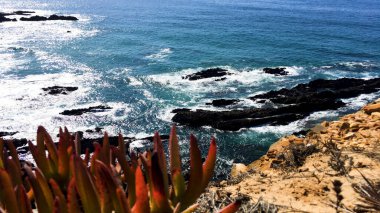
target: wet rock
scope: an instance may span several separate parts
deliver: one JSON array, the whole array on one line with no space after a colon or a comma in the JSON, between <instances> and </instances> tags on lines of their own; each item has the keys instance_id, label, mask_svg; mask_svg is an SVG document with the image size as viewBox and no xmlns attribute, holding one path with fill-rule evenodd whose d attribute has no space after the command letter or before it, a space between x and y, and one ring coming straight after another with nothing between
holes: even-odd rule
<instances>
[{"instance_id":1,"label":"wet rock","mask_svg":"<svg viewBox=\"0 0 380 213\"><path fill-rule=\"evenodd\" d=\"M331 109L336 109L345 105L340 101L333 101L329 99L323 99L316 101L312 101L276 108L251 108L239 110L223 111L198 110L194 111L177 111L175 116L171 119L175 122L193 127L208 126L219 129L224 130L236 131L242 128L247 128L255 126L267 124L268 125L285 125L289 123L303 118L311 114L312 112Z\"/></svg>"},{"instance_id":2,"label":"wet rock","mask_svg":"<svg viewBox=\"0 0 380 213\"><path fill-rule=\"evenodd\" d=\"M74 116L81 115L85 113L91 112L94 113L99 112L103 112L109 109L113 109L111 107L102 105L97 106L85 108L69 110L66 110L60 113L61 115L65 115Z\"/></svg>"},{"instance_id":3,"label":"wet rock","mask_svg":"<svg viewBox=\"0 0 380 213\"><path fill-rule=\"evenodd\" d=\"M203 70L199 72L185 76L181 77L184 79L187 79L191 81L208 78L219 77L221 77L226 75L230 75L232 74L228 72L228 70L220 68L211 68L209 69ZM225 80L224 78L223 80Z\"/></svg>"},{"instance_id":4,"label":"wet rock","mask_svg":"<svg viewBox=\"0 0 380 213\"><path fill-rule=\"evenodd\" d=\"M217 82L220 81L223 81L227 79L228 78L224 77L222 78L214 80Z\"/></svg>"},{"instance_id":5,"label":"wet rock","mask_svg":"<svg viewBox=\"0 0 380 213\"><path fill-rule=\"evenodd\" d=\"M376 92L380 89L380 78L378 78L367 80L362 79L342 78L343 79L329 80L319 79L310 82L306 84L300 84L290 89L285 88L277 91L272 91L262 94L257 95L250 98L252 100L262 99L266 99L276 104L291 104L310 101L308 99L326 99L326 98L334 100L344 98L348 98L355 97L362 94L368 94Z\"/></svg>"},{"instance_id":6,"label":"wet rock","mask_svg":"<svg viewBox=\"0 0 380 213\"><path fill-rule=\"evenodd\" d=\"M339 99L346 98L350 98L355 97L361 94L367 94L375 92L380 89L380 78L370 79L371 80L343 78L335 80L328 80L318 79L306 84L300 84L290 89L285 88L277 91L272 91L249 98L254 100L266 100L278 106L271 108L249 108L240 110L222 111L218 111L202 110L198 109L194 111L179 109L172 112L176 113L172 120L177 123L194 127L206 126L210 126L217 129L235 131L243 128L247 128L260 125L285 125L289 123L306 117L314 112L326 110L334 110L346 105Z\"/></svg>"},{"instance_id":7,"label":"wet rock","mask_svg":"<svg viewBox=\"0 0 380 213\"><path fill-rule=\"evenodd\" d=\"M51 15L48 19L49 20L63 20L72 21L76 21L79 19L73 16L61 16L54 14L55 15Z\"/></svg>"},{"instance_id":8,"label":"wet rock","mask_svg":"<svg viewBox=\"0 0 380 213\"><path fill-rule=\"evenodd\" d=\"M284 76L289 74L289 73L287 70L286 72L286 68L265 68L263 69L264 73L271 74L278 76L281 76L279 75Z\"/></svg>"},{"instance_id":9,"label":"wet rock","mask_svg":"<svg viewBox=\"0 0 380 213\"><path fill-rule=\"evenodd\" d=\"M35 13L34 11L15 11L14 10L13 15L29 15Z\"/></svg>"},{"instance_id":10,"label":"wet rock","mask_svg":"<svg viewBox=\"0 0 380 213\"><path fill-rule=\"evenodd\" d=\"M7 132L3 131L2 133L0 130L0 137L9 136L10 136L14 135L18 133L17 131L15 132Z\"/></svg>"},{"instance_id":11,"label":"wet rock","mask_svg":"<svg viewBox=\"0 0 380 213\"><path fill-rule=\"evenodd\" d=\"M57 95L61 94L66 95L71 92L75 91L79 88L77 87L72 87L56 86L51 86L53 87L42 88L43 91L47 92L47 94L53 95Z\"/></svg>"},{"instance_id":12,"label":"wet rock","mask_svg":"<svg viewBox=\"0 0 380 213\"><path fill-rule=\"evenodd\" d=\"M178 108L180 109L175 109L170 112L172 113L187 112L191 111L191 109L185 108Z\"/></svg>"},{"instance_id":13,"label":"wet rock","mask_svg":"<svg viewBox=\"0 0 380 213\"><path fill-rule=\"evenodd\" d=\"M0 14L0 24L2 22L17 21L16 19L12 19L5 17L5 15L4 14Z\"/></svg>"},{"instance_id":14,"label":"wet rock","mask_svg":"<svg viewBox=\"0 0 380 213\"><path fill-rule=\"evenodd\" d=\"M35 15L37 16L32 16L29 18L25 17L21 17L20 20L21 21L47 21L48 19L47 17L41 16Z\"/></svg>"},{"instance_id":15,"label":"wet rock","mask_svg":"<svg viewBox=\"0 0 380 213\"><path fill-rule=\"evenodd\" d=\"M213 100L212 103L206 103L206 105L211 105L217 107L221 107L235 104L239 102L239 100L237 99L220 99L216 100Z\"/></svg>"},{"instance_id":16,"label":"wet rock","mask_svg":"<svg viewBox=\"0 0 380 213\"><path fill-rule=\"evenodd\" d=\"M20 18L21 21L39 21L56 20L61 20L72 21L76 21L79 19L73 16L65 16L55 15L55 14L48 17L40 16L37 16L39 15L28 17L30 18L24 17Z\"/></svg>"}]
</instances>

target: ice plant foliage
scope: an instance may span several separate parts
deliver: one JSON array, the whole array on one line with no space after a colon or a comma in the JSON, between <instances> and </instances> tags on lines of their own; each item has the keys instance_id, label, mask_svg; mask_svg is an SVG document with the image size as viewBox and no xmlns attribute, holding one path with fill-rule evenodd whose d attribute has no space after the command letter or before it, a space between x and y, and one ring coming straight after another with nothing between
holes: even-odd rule
<instances>
[{"instance_id":1,"label":"ice plant foliage","mask_svg":"<svg viewBox=\"0 0 380 213\"><path fill-rule=\"evenodd\" d=\"M80 140L71 136L67 129L60 129L58 146L56 146L44 127L38 127L36 145L29 142L29 147L36 164L35 169L25 163L20 162L15 148L12 142L0 140L0 212L32 212L32 207L36 206L38 212L143 212L192 212L197 209L196 201L207 186L213 174L216 160L216 153L217 149L215 139L212 137L206 161L202 163L201 153L198 147L196 138L191 134L190 141L190 176L187 183L182 175L180 151L175 126L171 130L169 141L169 167L167 163L162 142L157 132L154 137L154 149L145 153L126 155L125 145L122 135L119 135L119 143L116 148L110 145L107 133L105 133L103 143L94 143L95 150L91 158L87 149L85 156L81 157ZM220 212L236 212L241 204L236 202L231 204Z\"/></svg>"}]
</instances>

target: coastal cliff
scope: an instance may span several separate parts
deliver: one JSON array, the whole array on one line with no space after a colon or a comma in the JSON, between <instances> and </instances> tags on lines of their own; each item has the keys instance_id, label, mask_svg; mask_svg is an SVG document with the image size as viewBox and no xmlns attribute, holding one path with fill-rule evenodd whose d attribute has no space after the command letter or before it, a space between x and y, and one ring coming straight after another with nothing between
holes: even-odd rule
<instances>
[{"instance_id":1,"label":"coastal cliff","mask_svg":"<svg viewBox=\"0 0 380 213\"><path fill-rule=\"evenodd\" d=\"M254 162L246 166L242 164L234 164L230 179L216 184L210 188L207 195L198 202L208 205L209 209L205 208L206 211L210 210L210 204L216 200L225 199L229 200L238 199L244 199L246 204L242 211L249 212L264 207L271 212L286 212L290 211L309 212L325 212L375 210L371 204L361 194L368 184L375 186L379 179L380 171L380 99L364 107L358 112L344 116L336 121L324 122L314 127L302 138L291 135L282 138L271 146L266 154ZM207 200L205 197L213 197Z\"/></svg>"}]
</instances>

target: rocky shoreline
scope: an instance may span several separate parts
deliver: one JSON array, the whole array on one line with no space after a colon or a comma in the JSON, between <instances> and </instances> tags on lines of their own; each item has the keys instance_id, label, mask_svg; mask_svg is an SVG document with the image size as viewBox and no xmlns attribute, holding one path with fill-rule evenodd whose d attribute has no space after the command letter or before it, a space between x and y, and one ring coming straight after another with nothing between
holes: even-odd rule
<instances>
[{"instance_id":1,"label":"rocky shoreline","mask_svg":"<svg viewBox=\"0 0 380 213\"><path fill-rule=\"evenodd\" d=\"M54 14L49 16L50 17L41 16L37 15L33 16L30 15L36 13L33 11L13 11L15 12L7 13L0 12L0 23L3 22L10 22L10 21L14 22L18 20L15 18L7 18L7 16L24 16L20 18L19 21L49 21L58 20L71 21L75 21L80 20L76 17L72 16L67 16Z\"/></svg>"},{"instance_id":2,"label":"rocky shoreline","mask_svg":"<svg viewBox=\"0 0 380 213\"><path fill-rule=\"evenodd\" d=\"M289 123L306 117L315 112L327 110L335 110L346 105L340 99L357 97L362 94L368 94L376 92L380 90L380 78L369 79L369 80L349 78L340 78L342 79L330 80L318 79L305 84L300 84L290 89L284 88L280 90L268 92L248 98L257 103L265 103L265 107L259 108L251 107L243 109L216 111L198 109L194 110L186 109L176 109L171 112L175 114L171 120L177 123L193 127L209 126L221 130L236 131L242 128L247 128L262 125L285 125ZM240 100L234 99L232 100L220 99L212 101L211 105L221 107L237 103Z\"/></svg>"},{"instance_id":3,"label":"rocky shoreline","mask_svg":"<svg viewBox=\"0 0 380 213\"><path fill-rule=\"evenodd\" d=\"M284 137L272 145L264 156L249 165L234 164L231 173L231 178L220 182L210 187L206 197L217 195L219 199L243 199L245 203L245 209L249 209L250 206L260 204L264 205L275 212L353 212L373 212L377 211L370 201L367 195L375 196L379 192L367 191L378 186L380 173L380 98L378 100L364 107L358 112L344 116L336 121L324 122L311 129L303 139L292 135ZM202 206L209 201L205 198L198 201Z\"/></svg>"}]
</instances>

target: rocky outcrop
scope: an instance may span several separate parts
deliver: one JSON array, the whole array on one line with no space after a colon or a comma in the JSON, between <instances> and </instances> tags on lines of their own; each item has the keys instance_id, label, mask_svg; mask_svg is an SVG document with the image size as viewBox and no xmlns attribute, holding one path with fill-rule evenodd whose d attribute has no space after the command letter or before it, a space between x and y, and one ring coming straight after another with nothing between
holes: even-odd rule
<instances>
[{"instance_id":1,"label":"rocky outcrop","mask_svg":"<svg viewBox=\"0 0 380 213\"><path fill-rule=\"evenodd\" d=\"M111 107L102 105L98 105L100 106L97 106L85 108L78 109L66 110L60 113L62 115L74 116L83 115L81 114L92 112L90 113L103 112L109 109L113 109Z\"/></svg>"},{"instance_id":2,"label":"rocky outcrop","mask_svg":"<svg viewBox=\"0 0 380 213\"><path fill-rule=\"evenodd\" d=\"M318 79L306 84L300 84L290 89L285 88L277 91L270 91L270 92L254 96L249 99L254 100L263 100L261 99L269 100L276 104L293 104L301 102L306 102L312 99L318 100L319 99L329 99L334 100L344 98L348 98L355 97L361 94L367 94L377 92L380 88L380 78L378 78L367 80L362 79L342 78L343 79L330 80Z\"/></svg>"},{"instance_id":3,"label":"rocky outcrop","mask_svg":"<svg viewBox=\"0 0 380 213\"><path fill-rule=\"evenodd\" d=\"M57 86L54 86L50 87L43 88L41 89L47 93L47 94L52 95L57 95L61 94L66 95L71 92L75 91L79 88L77 87L71 87Z\"/></svg>"},{"instance_id":4,"label":"rocky outcrop","mask_svg":"<svg viewBox=\"0 0 380 213\"><path fill-rule=\"evenodd\" d=\"M0 131L0 137L9 136L10 136L14 135L18 133L17 131L15 132L10 132Z\"/></svg>"},{"instance_id":5,"label":"rocky outcrop","mask_svg":"<svg viewBox=\"0 0 380 213\"><path fill-rule=\"evenodd\" d=\"M235 99L217 99L219 100L214 100L210 103L206 103L206 105L211 105L217 107L221 107L235 104L239 102L241 100Z\"/></svg>"},{"instance_id":6,"label":"rocky outcrop","mask_svg":"<svg viewBox=\"0 0 380 213\"><path fill-rule=\"evenodd\" d=\"M380 172L379 149L380 127L380 98L378 100L364 107L358 112L344 116L337 121L323 122L315 126L302 138L291 135L282 138L270 146L266 154L254 162L246 166L242 164L234 164L231 171L231 179L222 182L218 185L209 189L213 194L227 194L230 199L244 197L252 203L264 200L269 206L276 207L276 212L336 212L337 207L331 204L340 197L340 205L347 211L354 212L364 205L365 200L354 188L361 187L368 181L377 183ZM335 182L340 182L338 191ZM371 208L363 212L371 212Z\"/></svg>"},{"instance_id":7,"label":"rocky outcrop","mask_svg":"<svg viewBox=\"0 0 380 213\"><path fill-rule=\"evenodd\" d=\"M27 17L23 17L19 19L22 21L39 21L56 20L63 20L72 21L76 21L79 19L73 16L66 16L52 15L48 17L41 16L35 15L37 16L32 16L28 18Z\"/></svg>"},{"instance_id":8,"label":"rocky outcrop","mask_svg":"<svg viewBox=\"0 0 380 213\"><path fill-rule=\"evenodd\" d=\"M14 17L14 19L12 19L5 17L5 15L4 14L0 14L0 24L2 22L17 21Z\"/></svg>"},{"instance_id":9,"label":"rocky outcrop","mask_svg":"<svg viewBox=\"0 0 380 213\"><path fill-rule=\"evenodd\" d=\"M284 125L289 123L306 117L314 112L326 110L334 110L346 105L339 99L346 98L355 97L361 94L367 94L375 92L380 89L380 78L367 80L343 78L335 80L327 80L319 79L306 84L300 84L290 89L285 88L277 91L272 91L249 98L255 101L261 101L265 100L273 103L276 107L268 108L250 108L239 110L218 111L202 110L198 109L194 111L187 109L178 109L171 111L175 114L172 120L180 124L194 127L207 126L223 130L237 131L242 128L246 128L261 125Z\"/></svg>"},{"instance_id":10,"label":"rocky outcrop","mask_svg":"<svg viewBox=\"0 0 380 213\"><path fill-rule=\"evenodd\" d=\"M73 16L61 16L54 14L55 15L51 15L48 19L49 20L63 20L72 21L76 21L79 19Z\"/></svg>"},{"instance_id":11,"label":"rocky outcrop","mask_svg":"<svg viewBox=\"0 0 380 213\"><path fill-rule=\"evenodd\" d=\"M187 75L182 77L183 79L187 79L191 81L203 79L207 78L220 77L228 75L230 75L232 74L228 72L228 70L220 68L212 68L208 69L197 72L193 74ZM221 79L216 79L219 80L225 80L225 78L219 78Z\"/></svg>"},{"instance_id":12,"label":"rocky outcrop","mask_svg":"<svg viewBox=\"0 0 380 213\"><path fill-rule=\"evenodd\" d=\"M286 69L286 68L265 68L263 69L264 73L271 74L278 76L284 76L289 74L288 70L287 72Z\"/></svg>"}]
</instances>

